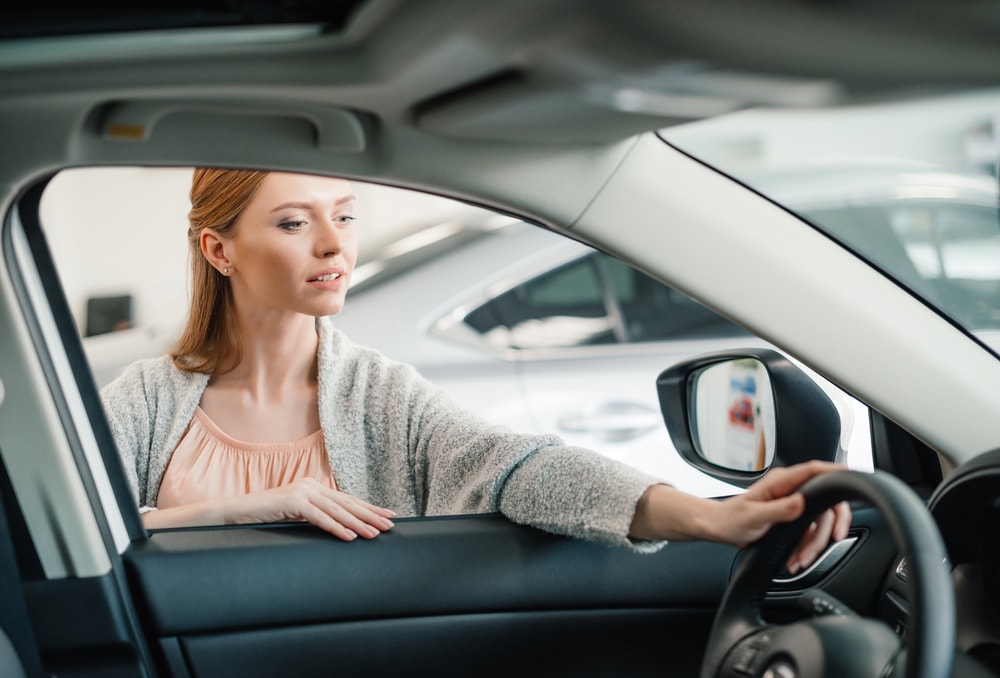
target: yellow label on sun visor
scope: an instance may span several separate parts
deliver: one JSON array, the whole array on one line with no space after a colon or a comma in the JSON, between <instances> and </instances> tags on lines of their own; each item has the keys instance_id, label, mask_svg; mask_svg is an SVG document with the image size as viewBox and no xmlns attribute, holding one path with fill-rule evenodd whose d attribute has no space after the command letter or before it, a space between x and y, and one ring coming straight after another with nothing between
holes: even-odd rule
<instances>
[{"instance_id":1,"label":"yellow label on sun visor","mask_svg":"<svg viewBox=\"0 0 1000 678\"><path fill-rule=\"evenodd\" d=\"M107 135L111 137L122 139L141 139L145 138L146 127L135 125L112 124L107 127Z\"/></svg>"}]
</instances>

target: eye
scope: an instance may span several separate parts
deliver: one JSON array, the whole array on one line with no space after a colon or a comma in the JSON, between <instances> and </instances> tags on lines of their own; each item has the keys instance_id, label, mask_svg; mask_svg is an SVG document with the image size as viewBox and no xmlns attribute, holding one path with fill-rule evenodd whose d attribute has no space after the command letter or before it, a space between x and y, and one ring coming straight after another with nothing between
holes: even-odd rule
<instances>
[{"instance_id":1,"label":"eye","mask_svg":"<svg viewBox=\"0 0 1000 678\"><path fill-rule=\"evenodd\" d=\"M334 217L334 221L339 224L344 225L348 225L355 221L356 217L349 215L342 215Z\"/></svg>"},{"instance_id":2,"label":"eye","mask_svg":"<svg viewBox=\"0 0 1000 678\"><path fill-rule=\"evenodd\" d=\"M303 220L287 220L289 221L284 221L278 224L278 228L287 231L296 231L301 229L307 222Z\"/></svg>"}]
</instances>

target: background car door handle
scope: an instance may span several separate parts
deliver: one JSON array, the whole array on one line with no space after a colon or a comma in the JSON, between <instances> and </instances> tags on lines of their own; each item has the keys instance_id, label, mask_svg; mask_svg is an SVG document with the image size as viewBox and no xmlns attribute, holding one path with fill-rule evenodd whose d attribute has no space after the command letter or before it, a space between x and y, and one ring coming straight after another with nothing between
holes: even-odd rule
<instances>
[{"instance_id":1,"label":"background car door handle","mask_svg":"<svg viewBox=\"0 0 1000 678\"><path fill-rule=\"evenodd\" d=\"M662 426L662 420L658 411L640 403L618 401L602 403L591 411L567 415L558 420L559 429L568 433L592 434L603 442L623 442L638 438Z\"/></svg>"}]
</instances>

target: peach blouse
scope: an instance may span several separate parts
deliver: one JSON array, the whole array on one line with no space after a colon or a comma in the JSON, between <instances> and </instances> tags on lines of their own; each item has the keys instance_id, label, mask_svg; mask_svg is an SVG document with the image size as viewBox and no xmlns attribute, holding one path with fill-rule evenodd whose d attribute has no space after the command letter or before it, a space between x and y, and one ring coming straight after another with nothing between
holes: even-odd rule
<instances>
[{"instance_id":1,"label":"peach blouse","mask_svg":"<svg viewBox=\"0 0 1000 678\"><path fill-rule=\"evenodd\" d=\"M330 468L321 429L297 441L260 443L239 441L229 436L216 425L201 408L197 407L191 423L170 458L157 495L156 508L168 508L211 498L240 495L281 486L302 478L312 477L335 489L336 485Z\"/></svg>"}]
</instances>

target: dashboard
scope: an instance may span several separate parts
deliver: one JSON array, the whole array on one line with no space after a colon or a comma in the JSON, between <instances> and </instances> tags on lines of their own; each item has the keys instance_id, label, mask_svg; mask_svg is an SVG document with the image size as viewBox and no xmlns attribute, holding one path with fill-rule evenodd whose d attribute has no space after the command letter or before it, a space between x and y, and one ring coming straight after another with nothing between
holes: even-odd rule
<instances>
[{"instance_id":1,"label":"dashboard","mask_svg":"<svg viewBox=\"0 0 1000 678\"><path fill-rule=\"evenodd\" d=\"M994 675L1000 676L1000 528L1000 449L980 456L957 469L945 479L929 500L928 506L938 526L947 550L956 597L956 643L959 656L955 675L962 675L965 659L972 658ZM908 565L905 559L897 559L887 576L879 605L878 615L900 634L905 635L907 629Z\"/></svg>"}]
</instances>

